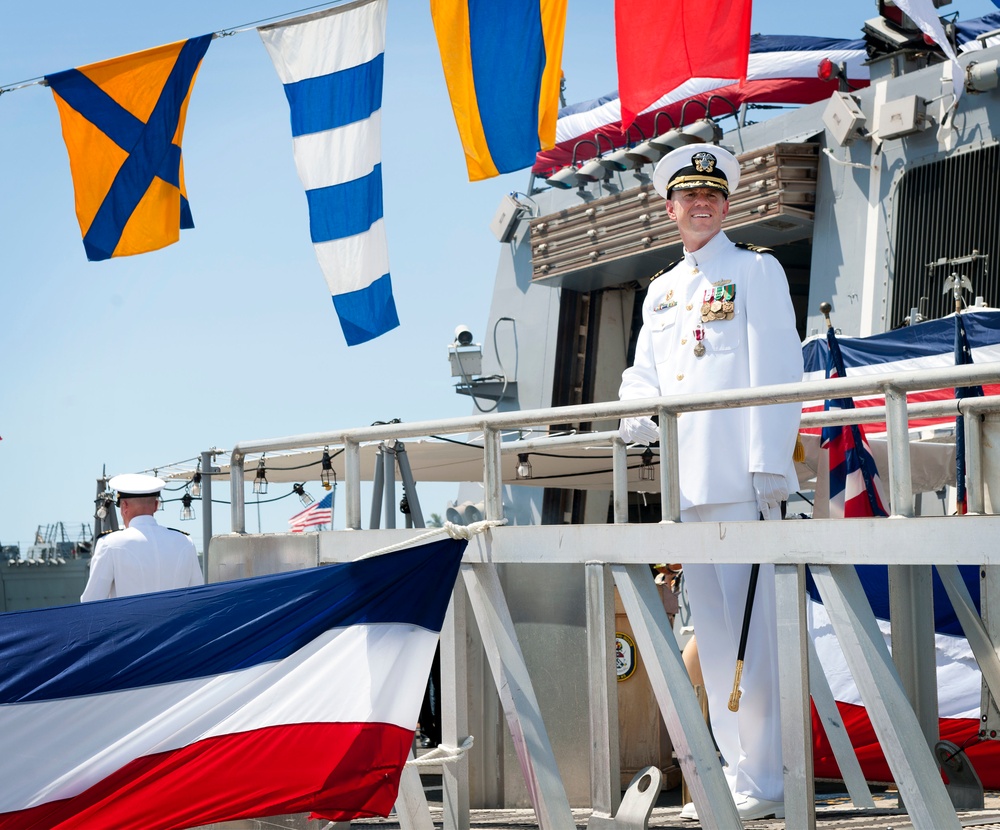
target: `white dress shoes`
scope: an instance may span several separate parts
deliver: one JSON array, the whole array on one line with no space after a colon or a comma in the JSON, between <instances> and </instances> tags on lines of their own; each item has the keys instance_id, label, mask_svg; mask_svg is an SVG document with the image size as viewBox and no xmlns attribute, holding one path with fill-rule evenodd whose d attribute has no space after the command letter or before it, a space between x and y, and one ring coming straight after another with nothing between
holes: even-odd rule
<instances>
[{"instance_id":1,"label":"white dress shoes","mask_svg":"<svg viewBox=\"0 0 1000 830\"><path fill-rule=\"evenodd\" d=\"M784 818L784 809L782 801L771 801L746 795L739 795L736 802L737 810L741 820L753 820L773 817L777 819ZM698 821L697 809L692 801L684 805L680 813L680 819Z\"/></svg>"},{"instance_id":2,"label":"white dress shoes","mask_svg":"<svg viewBox=\"0 0 1000 830\"><path fill-rule=\"evenodd\" d=\"M744 795L737 797L736 805L741 820L750 820L768 818L772 817L778 819L784 818L785 813L782 801L772 801Z\"/></svg>"},{"instance_id":3,"label":"white dress shoes","mask_svg":"<svg viewBox=\"0 0 1000 830\"><path fill-rule=\"evenodd\" d=\"M683 807L680 813L680 818L685 820L696 821L698 818L697 811L693 802L688 802Z\"/></svg>"}]
</instances>

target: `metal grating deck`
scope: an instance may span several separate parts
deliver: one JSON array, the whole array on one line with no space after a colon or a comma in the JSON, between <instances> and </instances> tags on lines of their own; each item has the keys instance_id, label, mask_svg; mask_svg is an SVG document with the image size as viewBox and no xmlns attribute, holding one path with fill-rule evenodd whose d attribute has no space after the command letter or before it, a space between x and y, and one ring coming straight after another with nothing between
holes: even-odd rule
<instances>
[{"instance_id":1,"label":"metal grating deck","mask_svg":"<svg viewBox=\"0 0 1000 830\"><path fill-rule=\"evenodd\" d=\"M817 830L912 830L913 826L900 806L895 792L874 795L876 809L855 810L846 795L821 796L817 798ZM470 830L533 830L539 826L531 809L478 809L471 811ZM230 822L211 825L211 830L301 830L327 830L327 826L319 822L308 822L303 814ZM680 787L662 793L648 825L651 830L699 830L701 823L680 819ZM1000 793L987 793L985 809L981 811L965 811L958 814L963 827L985 830L1000 830ZM402 830L398 820L373 818L354 821L351 825L363 827L367 830ZM785 820L765 819L745 823L748 830L796 830L785 827ZM440 802L434 802L435 793L440 798L440 791L428 786L431 816L437 829L443 826ZM586 830L590 809L573 809L573 815L577 829Z\"/></svg>"}]
</instances>

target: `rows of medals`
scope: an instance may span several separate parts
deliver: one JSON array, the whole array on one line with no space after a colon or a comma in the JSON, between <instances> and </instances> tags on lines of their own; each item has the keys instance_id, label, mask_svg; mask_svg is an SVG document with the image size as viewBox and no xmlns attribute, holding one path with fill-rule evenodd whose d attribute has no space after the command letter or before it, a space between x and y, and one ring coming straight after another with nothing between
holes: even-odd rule
<instances>
[{"instance_id":1,"label":"rows of medals","mask_svg":"<svg viewBox=\"0 0 1000 830\"><path fill-rule=\"evenodd\" d=\"M722 320L730 320L734 318L735 283L725 283L705 290L703 294L703 301L701 307L701 322L708 322Z\"/></svg>"}]
</instances>

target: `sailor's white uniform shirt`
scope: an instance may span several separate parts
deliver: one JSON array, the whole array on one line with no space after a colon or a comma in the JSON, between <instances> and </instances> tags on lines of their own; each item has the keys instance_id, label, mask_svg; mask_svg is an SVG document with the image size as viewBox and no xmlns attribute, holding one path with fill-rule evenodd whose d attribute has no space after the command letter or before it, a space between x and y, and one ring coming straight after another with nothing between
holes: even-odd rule
<instances>
[{"instance_id":1,"label":"sailor's white uniform shirt","mask_svg":"<svg viewBox=\"0 0 1000 830\"><path fill-rule=\"evenodd\" d=\"M204 580L195 545L186 534L159 525L152 516L140 515L131 520L128 528L105 535L98 540L90 564L90 577L81 598L82 602L202 585Z\"/></svg>"},{"instance_id":2,"label":"sailor's white uniform shirt","mask_svg":"<svg viewBox=\"0 0 1000 830\"><path fill-rule=\"evenodd\" d=\"M685 252L683 260L651 283L643 307L643 320L633 365L624 372L618 397L622 400L747 388L801 381L803 372L802 353L786 278L781 266L772 255L739 248L722 231L696 252ZM684 413L678 420L681 509L698 505L755 501L751 474L762 471L785 476L790 493L799 488L792 458L801 414L800 403ZM728 296L732 305L732 318L703 320L703 303ZM633 440L625 420L621 431L623 440Z\"/></svg>"}]
</instances>

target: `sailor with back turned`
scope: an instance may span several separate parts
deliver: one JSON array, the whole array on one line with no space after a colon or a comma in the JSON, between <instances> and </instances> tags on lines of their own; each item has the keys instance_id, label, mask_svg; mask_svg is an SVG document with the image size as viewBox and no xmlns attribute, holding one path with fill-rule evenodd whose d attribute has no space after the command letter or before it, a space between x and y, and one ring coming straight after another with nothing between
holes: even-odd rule
<instances>
[{"instance_id":1,"label":"sailor with back turned","mask_svg":"<svg viewBox=\"0 0 1000 830\"><path fill-rule=\"evenodd\" d=\"M125 529L102 535L97 543L90 564L89 578L81 598L82 602L202 585L204 581L195 546L186 533L158 525L153 515L158 507L159 495L166 482L153 476L125 473L109 479L109 486L117 492L117 499Z\"/></svg>"}]
</instances>

